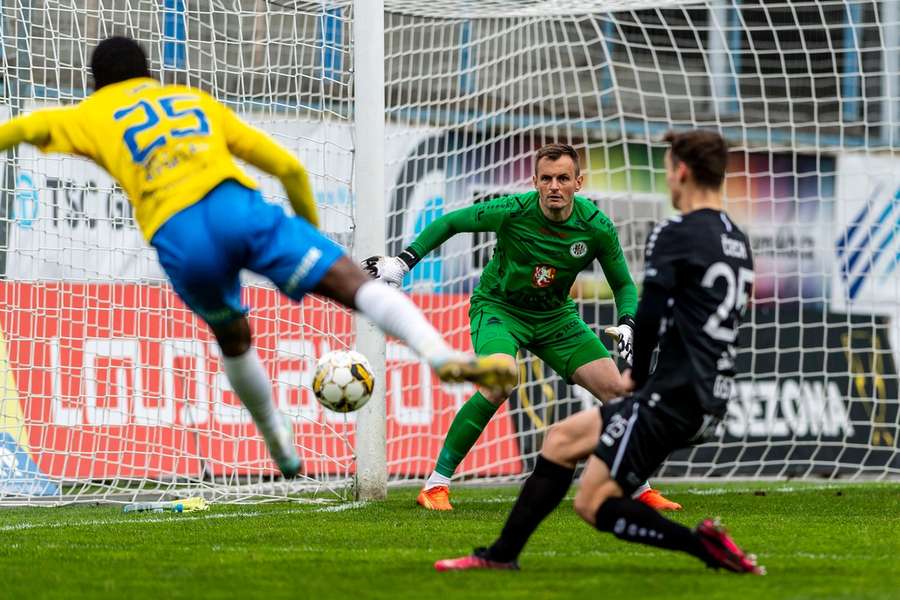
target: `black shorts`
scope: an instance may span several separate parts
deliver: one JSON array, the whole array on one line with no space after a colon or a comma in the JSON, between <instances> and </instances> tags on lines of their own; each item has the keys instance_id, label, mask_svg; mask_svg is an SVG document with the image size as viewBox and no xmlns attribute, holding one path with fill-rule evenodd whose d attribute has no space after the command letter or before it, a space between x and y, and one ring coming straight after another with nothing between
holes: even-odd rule
<instances>
[{"instance_id":1,"label":"black shorts","mask_svg":"<svg viewBox=\"0 0 900 600\"><path fill-rule=\"evenodd\" d=\"M703 412L692 388L682 387L663 391L641 390L633 395L618 400L605 403L599 408L603 424L599 442L594 452L610 469L611 478L621 486L625 494L630 495L647 480L673 451L703 442L706 434L714 430L719 420Z\"/></svg>"}]
</instances>

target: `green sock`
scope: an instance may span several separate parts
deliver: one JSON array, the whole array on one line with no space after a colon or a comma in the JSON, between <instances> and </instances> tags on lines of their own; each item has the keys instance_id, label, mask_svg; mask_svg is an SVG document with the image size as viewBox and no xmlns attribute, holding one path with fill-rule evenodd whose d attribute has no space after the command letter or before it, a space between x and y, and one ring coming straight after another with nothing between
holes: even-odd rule
<instances>
[{"instance_id":1,"label":"green sock","mask_svg":"<svg viewBox=\"0 0 900 600\"><path fill-rule=\"evenodd\" d=\"M447 477L452 477L456 469L468 453L499 407L486 399L480 392L476 392L461 408L452 422L446 437L435 468L436 472Z\"/></svg>"}]
</instances>

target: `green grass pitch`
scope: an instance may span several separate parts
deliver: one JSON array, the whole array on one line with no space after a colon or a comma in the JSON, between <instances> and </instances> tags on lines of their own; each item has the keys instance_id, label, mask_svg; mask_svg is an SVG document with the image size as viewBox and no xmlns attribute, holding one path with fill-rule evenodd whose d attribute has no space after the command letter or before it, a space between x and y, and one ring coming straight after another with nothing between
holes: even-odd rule
<instances>
[{"instance_id":1,"label":"green grass pitch","mask_svg":"<svg viewBox=\"0 0 900 600\"><path fill-rule=\"evenodd\" d=\"M571 598L834 599L900 598L900 484L666 484L662 488L686 508L675 518L691 526L704 516L720 515L741 545L758 554L770 574L757 578L707 570L692 557L625 543L594 531L578 520L568 500L542 525L521 558L521 572L435 573L431 566L435 559L467 553L473 546L490 542L500 529L518 488L456 488L456 510L451 513L429 513L414 506L415 489L393 489L387 502L324 505L272 504L249 506L214 505L209 512L185 514L124 514L119 506L0 509L0 596L7 598L441 598Z\"/></svg>"}]
</instances>

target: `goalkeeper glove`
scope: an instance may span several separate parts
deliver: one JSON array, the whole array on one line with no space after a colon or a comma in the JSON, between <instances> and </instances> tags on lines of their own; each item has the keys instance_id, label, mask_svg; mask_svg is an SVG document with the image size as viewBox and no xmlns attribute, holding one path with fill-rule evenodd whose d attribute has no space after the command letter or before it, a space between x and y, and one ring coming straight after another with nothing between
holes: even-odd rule
<instances>
[{"instance_id":1,"label":"goalkeeper glove","mask_svg":"<svg viewBox=\"0 0 900 600\"><path fill-rule=\"evenodd\" d=\"M634 319L628 316L624 316L619 320L619 324L614 327L607 327L604 331L616 340L616 347L619 357L623 359L629 367L632 365L633 357L633 351Z\"/></svg>"},{"instance_id":2,"label":"goalkeeper glove","mask_svg":"<svg viewBox=\"0 0 900 600\"><path fill-rule=\"evenodd\" d=\"M408 250L404 250L398 257L373 256L368 258L361 262L362 269L368 273L372 278L383 281L389 285L400 288L403 278L418 261L416 257Z\"/></svg>"}]
</instances>

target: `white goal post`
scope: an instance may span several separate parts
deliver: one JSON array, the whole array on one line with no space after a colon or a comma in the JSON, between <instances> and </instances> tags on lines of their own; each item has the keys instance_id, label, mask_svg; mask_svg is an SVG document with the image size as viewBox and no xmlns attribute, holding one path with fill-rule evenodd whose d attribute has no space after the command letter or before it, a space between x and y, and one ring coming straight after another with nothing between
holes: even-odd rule
<instances>
[{"instance_id":1,"label":"white goal post","mask_svg":"<svg viewBox=\"0 0 900 600\"><path fill-rule=\"evenodd\" d=\"M355 0L354 9L355 55L355 151L356 155L354 175L357 190L366 189L364 204L359 200L359 212L366 214L365 225L356 229L357 258L363 259L369 256L384 255L386 251L386 210L385 195L378 192L385 189L384 137L385 121L384 9L381 1ZM363 499L380 499L386 497L388 480L387 457L385 384L386 378L386 347L384 334L365 318L357 317L356 342L357 349L369 358L375 369L376 386L371 399L361 410L357 424L357 474L356 497Z\"/></svg>"},{"instance_id":2,"label":"white goal post","mask_svg":"<svg viewBox=\"0 0 900 600\"><path fill-rule=\"evenodd\" d=\"M731 144L726 193L729 212L751 237L758 271L751 313L742 331L738 388L715 442L673 454L658 476L704 478L896 478L900 473L897 354L900 343L900 163L900 8L892 0L445 0L16 0L2 4L2 120L39 107L78 101L92 88L87 65L96 41L113 34L132 35L144 45L161 80L199 86L286 145L310 168L325 231L358 259L382 252L397 253L441 213L530 187L533 152L547 141L568 141L580 151L586 194L614 220L635 280L640 281L644 239L652 224L669 213L659 138L667 129L710 128L722 132ZM138 496L198 493L227 502L306 497L383 497L389 485L418 484L432 469L451 418L473 390L441 386L405 348L319 297L295 306L258 278L245 279L256 343L272 378L278 406L293 418L308 475L295 482L280 481L247 414L227 387L209 332L175 297L136 229L127 202L105 172L78 158L40 154L25 146L3 156L0 213L0 502L10 504L128 501ZM548 425L594 402L526 352L521 354L522 385L495 417L456 475L462 480L514 482L528 475ZM435 325L459 348L469 348L467 301L493 246L490 235L463 233L419 264L404 284ZM356 345L378 368L379 393L359 415L342 416L322 411L308 389L314 358L327 349ZM598 266L582 275L572 292L584 317L598 333L615 320L615 308ZM285 201L276 180L260 177L269 199Z\"/></svg>"}]
</instances>

